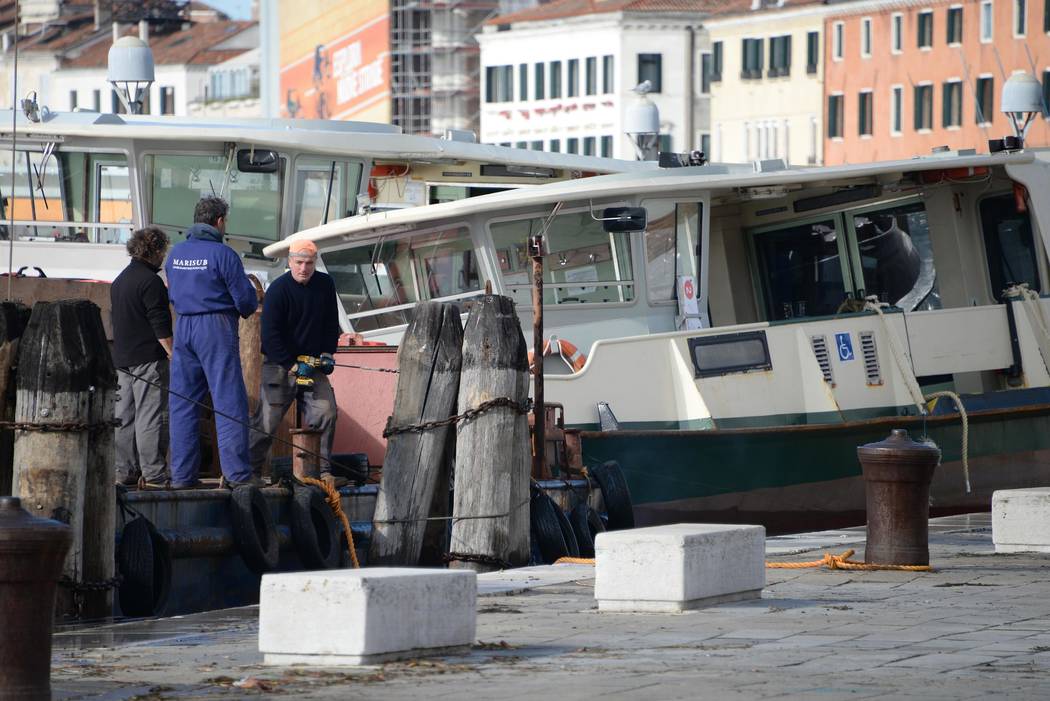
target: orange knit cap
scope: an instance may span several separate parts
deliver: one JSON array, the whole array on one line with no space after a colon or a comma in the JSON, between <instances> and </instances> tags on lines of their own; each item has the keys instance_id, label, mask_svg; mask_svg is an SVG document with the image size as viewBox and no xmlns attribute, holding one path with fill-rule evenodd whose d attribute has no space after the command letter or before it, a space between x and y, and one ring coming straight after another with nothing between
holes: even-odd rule
<instances>
[{"instance_id":1,"label":"orange knit cap","mask_svg":"<svg viewBox=\"0 0 1050 701\"><path fill-rule=\"evenodd\" d=\"M319 251L313 241L303 239L291 241L289 247L289 257L315 257Z\"/></svg>"}]
</instances>

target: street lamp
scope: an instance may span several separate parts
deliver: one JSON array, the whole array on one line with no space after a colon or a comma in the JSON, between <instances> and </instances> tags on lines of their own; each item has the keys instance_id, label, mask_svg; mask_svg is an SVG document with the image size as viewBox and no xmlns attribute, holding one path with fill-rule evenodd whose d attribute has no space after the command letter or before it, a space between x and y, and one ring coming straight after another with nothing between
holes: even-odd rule
<instances>
[{"instance_id":1,"label":"street lamp","mask_svg":"<svg viewBox=\"0 0 1050 701\"><path fill-rule=\"evenodd\" d=\"M143 98L155 78L153 54L146 42L135 36L126 36L115 41L108 53L107 81L113 86L121 102L130 114L142 114Z\"/></svg>"}]
</instances>

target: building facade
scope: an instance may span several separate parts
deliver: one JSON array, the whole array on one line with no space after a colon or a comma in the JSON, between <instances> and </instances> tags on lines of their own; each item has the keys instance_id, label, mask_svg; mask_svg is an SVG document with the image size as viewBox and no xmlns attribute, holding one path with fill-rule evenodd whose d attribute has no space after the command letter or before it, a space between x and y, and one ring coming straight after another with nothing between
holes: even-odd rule
<instances>
[{"instance_id":1,"label":"building facade","mask_svg":"<svg viewBox=\"0 0 1050 701\"><path fill-rule=\"evenodd\" d=\"M1013 133L1007 118L999 109L1003 84L1015 72L1031 72L1043 83L1044 113L1029 129L1028 144L1050 146L1050 126L1046 119L1046 102L1050 94L1050 3L1038 0L889 0L847 4L825 18L825 116L824 148L828 165L906 158L929 153L936 147L988 149L987 142Z\"/></svg>"},{"instance_id":2,"label":"building facade","mask_svg":"<svg viewBox=\"0 0 1050 701\"><path fill-rule=\"evenodd\" d=\"M640 99L633 89L644 81L649 81L648 97L660 111L660 150L688 151L705 145L710 134L708 98L700 93L700 55L710 47L700 22L706 3L677 2L673 13L663 4L645 0L582 5L575 0L556 0L548 4L490 20L477 40L481 48L481 92L480 141L539 150L634 159L636 154L631 137L625 134L625 115ZM692 4L694 12L684 11Z\"/></svg>"},{"instance_id":3,"label":"building facade","mask_svg":"<svg viewBox=\"0 0 1050 701\"><path fill-rule=\"evenodd\" d=\"M711 159L720 162L745 162L755 160L779 158L793 165L821 164L823 155L823 17L832 7L812 0L802 0L792 3L754 3L744 10L713 17L705 21L712 48L701 58L705 69L702 90L711 97Z\"/></svg>"}]
</instances>

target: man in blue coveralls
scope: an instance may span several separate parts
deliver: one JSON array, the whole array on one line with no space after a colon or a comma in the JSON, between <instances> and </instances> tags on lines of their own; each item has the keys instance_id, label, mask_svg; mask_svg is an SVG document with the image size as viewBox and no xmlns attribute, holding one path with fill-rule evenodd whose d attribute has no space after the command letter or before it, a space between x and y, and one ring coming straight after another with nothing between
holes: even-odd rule
<instances>
[{"instance_id":1,"label":"man in blue coveralls","mask_svg":"<svg viewBox=\"0 0 1050 701\"><path fill-rule=\"evenodd\" d=\"M239 317L248 317L256 310L258 302L255 290L246 275L239 255L223 243L228 207L223 198L205 197L195 206L194 223L186 232L187 239L173 247L165 266L171 300L177 315L171 366L169 407L172 489L185 489L197 487L200 461L199 430L199 405L210 391L215 414L221 469L228 487L262 483L252 478L248 447L248 405L239 356Z\"/></svg>"}]
</instances>

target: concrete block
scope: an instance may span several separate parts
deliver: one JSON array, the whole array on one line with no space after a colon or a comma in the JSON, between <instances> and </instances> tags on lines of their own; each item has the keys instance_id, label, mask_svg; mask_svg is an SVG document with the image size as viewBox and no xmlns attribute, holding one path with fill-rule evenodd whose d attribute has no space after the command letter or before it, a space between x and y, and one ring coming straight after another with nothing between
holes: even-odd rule
<instances>
[{"instance_id":1,"label":"concrete block","mask_svg":"<svg viewBox=\"0 0 1050 701\"><path fill-rule=\"evenodd\" d=\"M715 524L678 524L602 533L596 538L596 570L595 593L600 611L677 612L732 601L759 598L765 583L765 530L762 526Z\"/></svg>"},{"instance_id":2,"label":"concrete block","mask_svg":"<svg viewBox=\"0 0 1050 701\"><path fill-rule=\"evenodd\" d=\"M468 648L475 640L477 584L473 571L400 568L365 568L358 570L339 570L268 574L262 577L260 601L259 646L267 665L304 664L322 666L374 664L391 660L453 652Z\"/></svg>"},{"instance_id":3,"label":"concrete block","mask_svg":"<svg viewBox=\"0 0 1050 701\"><path fill-rule=\"evenodd\" d=\"M996 552L1004 553L1019 552L1050 552L1050 488L1027 488L994 491L992 499L992 537Z\"/></svg>"}]
</instances>

